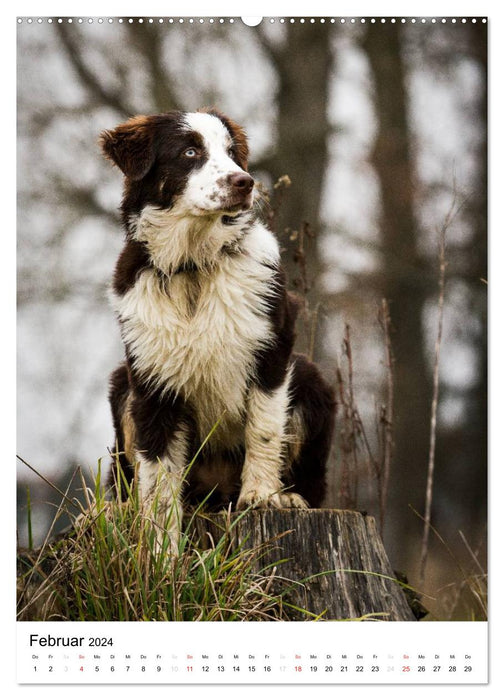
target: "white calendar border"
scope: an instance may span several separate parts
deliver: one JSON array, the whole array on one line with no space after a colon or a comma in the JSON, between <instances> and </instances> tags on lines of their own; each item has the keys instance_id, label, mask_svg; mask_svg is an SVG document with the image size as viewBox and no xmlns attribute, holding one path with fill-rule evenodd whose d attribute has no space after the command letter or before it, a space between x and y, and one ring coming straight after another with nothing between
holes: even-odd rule
<instances>
[{"instance_id":1,"label":"white calendar border","mask_svg":"<svg viewBox=\"0 0 504 700\"><path fill-rule=\"evenodd\" d=\"M492 153L503 152L500 125L504 123L502 107L495 98L499 90L493 67L504 64L503 48L504 44L502 8L493 2L435 2L427 0L421 3L388 2L309 2L311 16L352 16L393 15L436 16L488 15L490 36L491 116L490 120ZM59 2L45 3L23 0L3 14L0 30L4 58L2 72L4 90L9 102L2 110L2 133L9 133L6 162L15 167L15 136L13 127L15 116L15 15L25 16L81 14L85 16L113 16L139 13L139 1L109 2ZM4 630L3 675L1 683L11 697L27 697L34 692L33 686L16 686L15 681L15 637L18 624L15 620L15 544L11 529L15 519L15 476L9 471L7 495L10 503L1 509L3 529L9 533L4 553L7 559L2 587ZM495 311L504 295L504 277L498 263L502 258L502 241L497 234L504 228L495 206L491 211L491 329L490 358L500 355L502 338L498 337L498 320ZM188 0L184 2L141 2L141 14L185 16L237 16L244 14L236 2L213 2L209 4ZM490 685L478 687L478 694L488 692L493 695L503 688L503 666L499 652L503 648L502 611L502 596L498 594L491 598L490 649ZM14 288L14 245L8 241L9 270L4 271L1 290L2 318L8 318L8 337L15 338L15 315L11 305ZM300 16L299 8L293 11L294 2L257 0L253 5L241 3L247 14L274 16ZM493 469L490 475L491 512L497 513L501 510L502 472L499 468L496 440L491 443L491 463ZM495 361L491 364L492 378L490 436L498 435L497 423L499 406L496 397L504 387L502 372ZM86 686L37 687L37 697L88 697L90 689ZM5 183L7 212L4 216L4 237L15 230L15 178ZM498 585L503 573L496 535L490 538L491 579ZM498 201L502 183L496 155L490 159L491 179L490 202ZM4 470L10 467L11 456L14 452L15 419L7 417L4 453L9 455ZM236 697L237 686L213 686L205 689L205 697ZM403 685L373 687L373 695L379 698L405 692ZM475 697L473 686L443 686L443 693L456 692L457 697ZM289 686L289 698L306 697L306 686ZM121 686L121 698L137 697L139 686ZM317 686L317 696L334 698L335 686ZM15 365L13 342L4 342L4 358L7 351L7 363ZM149 686L149 697L166 697L166 686ZM256 697L256 686L240 686L238 691L243 698ZM345 686L345 696L361 698L361 686ZM188 686L176 686L177 697L189 697L195 691ZM15 388L12 372L6 396L15 404ZM407 693L424 695L423 685L409 687ZM394 628L408 623L396 622ZM423 626L437 623L418 623Z\"/></svg>"}]
</instances>

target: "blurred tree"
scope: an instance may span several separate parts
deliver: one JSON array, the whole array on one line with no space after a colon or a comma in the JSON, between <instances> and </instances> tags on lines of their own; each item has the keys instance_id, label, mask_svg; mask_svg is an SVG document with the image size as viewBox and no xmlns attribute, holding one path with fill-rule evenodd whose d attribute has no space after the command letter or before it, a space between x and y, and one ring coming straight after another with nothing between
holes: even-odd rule
<instances>
[{"instance_id":1,"label":"blurred tree","mask_svg":"<svg viewBox=\"0 0 504 700\"><path fill-rule=\"evenodd\" d=\"M290 23L284 26L282 41L271 40L265 31L260 33L262 44L275 70L278 82L276 136L274 147L259 165L268 170L274 183L283 175L288 175L290 185L280 188L274 203L279 208L272 223L286 251L284 259L290 284L303 295L315 288L310 300L314 307L323 293L320 282L324 269L315 239L321 228L321 207L324 181L329 159L328 138L331 131L328 113L328 100L334 60L331 41L334 36L335 28L327 23L310 24ZM299 324L299 347L305 351L312 351L316 357L320 356L320 324L313 340L310 319L307 324Z\"/></svg>"},{"instance_id":2,"label":"blurred tree","mask_svg":"<svg viewBox=\"0 0 504 700\"><path fill-rule=\"evenodd\" d=\"M459 339L464 338L474 350L475 362L474 376L469 386L461 391L466 409L458 425L445 427L441 429L438 452L446 468L439 475L439 487L443 497L453 502L453 510L458 526L479 531L486 518L488 443L487 445L488 423L487 390L488 380L487 296L488 252L487 191L488 183L488 152L487 133L488 111L487 74L487 24L479 23L470 26L468 33L454 35L452 39L454 51L437 54L435 58L438 68L457 65L466 60L472 61L479 75L478 89L472 97L469 117L478 130L479 136L474 146L474 169L471 189L466 199L464 208L470 234L466 241L458 243L453 253L452 279L462 283L467 291L467 313L463 327L459 328Z\"/></svg>"},{"instance_id":3,"label":"blurred tree","mask_svg":"<svg viewBox=\"0 0 504 700\"><path fill-rule=\"evenodd\" d=\"M427 278L418 249L419 231L415 215L415 168L411 150L412 135L409 124L405 69L401 52L401 29L399 24L388 23L384 26L369 24L363 39L363 46L368 57L373 79L377 127L376 137L371 159L379 181L381 206L380 230L382 254L377 277L379 292L389 302L392 328L391 336L395 359L395 446L391 495L393 502L394 519L405 536L418 526L409 508L410 502L418 511L422 510L429 441L431 386L424 350L423 310L427 298L432 292L432 278Z\"/></svg>"},{"instance_id":4,"label":"blurred tree","mask_svg":"<svg viewBox=\"0 0 504 700\"><path fill-rule=\"evenodd\" d=\"M474 193L474 203L470 213L474 232L473 241L468 247L470 270L471 295L474 299L475 313L479 320L473 341L477 351L477 380L472 388L467 423L474 428L470 433L471 455L469 459L476 468L469 467L471 479L469 491L473 496L473 506L471 510L479 521L486 519L488 439L488 323L487 294L488 266L488 152L487 129L488 120L487 63L487 48L488 44L487 25L481 23L472 26L471 37L471 45L473 49L473 58L476 62L481 75L480 92L477 102L477 120L481 135L479 141L477 155L477 171L474 178L478 184Z\"/></svg>"}]
</instances>

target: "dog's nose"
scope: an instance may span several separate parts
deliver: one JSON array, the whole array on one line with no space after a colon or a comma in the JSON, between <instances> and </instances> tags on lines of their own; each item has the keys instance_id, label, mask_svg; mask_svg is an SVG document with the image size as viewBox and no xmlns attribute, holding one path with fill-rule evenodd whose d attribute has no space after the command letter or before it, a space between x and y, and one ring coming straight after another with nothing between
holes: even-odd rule
<instances>
[{"instance_id":1,"label":"dog's nose","mask_svg":"<svg viewBox=\"0 0 504 700\"><path fill-rule=\"evenodd\" d=\"M232 173L228 176L228 181L232 188L237 191L241 194L245 195L249 193L252 189L254 185L254 180L248 173L242 172L238 172Z\"/></svg>"}]
</instances>

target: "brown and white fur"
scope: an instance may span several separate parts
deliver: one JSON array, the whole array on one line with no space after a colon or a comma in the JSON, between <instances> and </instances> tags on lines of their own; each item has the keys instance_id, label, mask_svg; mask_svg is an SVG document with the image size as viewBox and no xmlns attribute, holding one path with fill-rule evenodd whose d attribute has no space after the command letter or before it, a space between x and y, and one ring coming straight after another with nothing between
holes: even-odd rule
<instances>
[{"instance_id":1,"label":"brown and white fur","mask_svg":"<svg viewBox=\"0 0 504 700\"><path fill-rule=\"evenodd\" d=\"M232 502L235 507L317 507L325 494L325 467L333 430L334 396L317 369L306 357L292 353L297 305L286 289L277 240L253 213L254 181L247 171L248 146L244 132L236 123L214 110L191 113L172 112L151 116L138 116L100 136L103 151L125 174L122 215L126 238L113 278L112 297L125 347L126 360L111 376L110 398L116 435L117 456L125 481L131 482L137 464L140 494L146 510L156 505L155 520L176 545L183 505L207 498L210 505L220 506ZM212 433L188 473L187 467L209 434ZM117 481L117 469L112 469L112 480L124 495Z\"/></svg>"}]
</instances>

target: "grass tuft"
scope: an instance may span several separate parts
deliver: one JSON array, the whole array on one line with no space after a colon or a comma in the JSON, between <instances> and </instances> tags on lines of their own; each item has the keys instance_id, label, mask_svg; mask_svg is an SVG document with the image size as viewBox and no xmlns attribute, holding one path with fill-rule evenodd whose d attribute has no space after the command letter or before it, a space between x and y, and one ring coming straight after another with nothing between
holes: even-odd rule
<instances>
[{"instance_id":1,"label":"grass tuft","mask_svg":"<svg viewBox=\"0 0 504 700\"><path fill-rule=\"evenodd\" d=\"M177 552L173 555L170 532L161 530L142 510L137 487L128 487L129 496L125 503L110 499L101 485L101 467L99 463L93 487L87 486L81 474L84 505L76 516L64 498L55 521L64 512L71 518L72 528L54 541L46 541L40 550L23 550L19 552L18 620L140 621L144 620L185 621L199 620L212 621L277 620L288 619L289 605L283 598L275 573L278 562L265 566L262 558L276 546L272 541L252 548L232 537L233 530L246 511L236 514L228 513L225 526L215 542L207 532L204 538L195 534L195 519L205 518L204 503L184 521ZM293 582L285 579L285 591L290 590Z\"/></svg>"}]
</instances>

